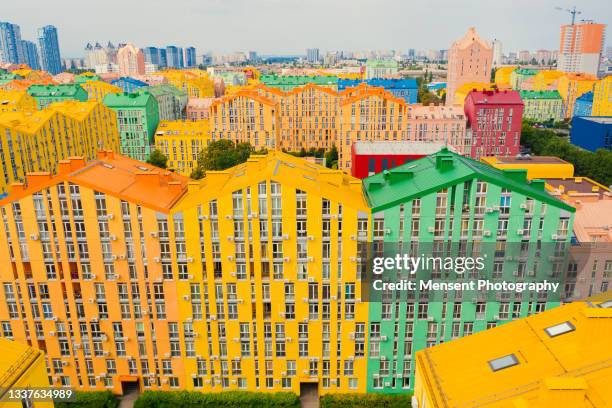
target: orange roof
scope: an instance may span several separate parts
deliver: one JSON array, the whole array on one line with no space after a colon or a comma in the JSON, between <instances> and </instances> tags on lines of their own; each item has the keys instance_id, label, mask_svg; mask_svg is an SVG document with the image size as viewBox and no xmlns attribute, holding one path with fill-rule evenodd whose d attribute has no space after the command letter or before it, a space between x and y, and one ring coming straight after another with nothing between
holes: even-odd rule
<instances>
[{"instance_id":1,"label":"orange roof","mask_svg":"<svg viewBox=\"0 0 612 408\"><path fill-rule=\"evenodd\" d=\"M86 163L83 157L73 157L59 162L59 170L57 176L52 176L49 172L27 173L27 185L20 183L13 183L10 195L0 201L0 207L48 187L66 181L112 195L124 200L136 203L160 212L168 212L171 206L182 196L186 189L188 178L118 154L111 151L103 151L98 153L98 159Z\"/></svg>"},{"instance_id":2,"label":"orange roof","mask_svg":"<svg viewBox=\"0 0 612 408\"><path fill-rule=\"evenodd\" d=\"M573 229L577 239L581 242L612 242L612 196L607 192L605 198L597 201L580 201L576 202L576 212L574 218L574 222Z\"/></svg>"}]
</instances>

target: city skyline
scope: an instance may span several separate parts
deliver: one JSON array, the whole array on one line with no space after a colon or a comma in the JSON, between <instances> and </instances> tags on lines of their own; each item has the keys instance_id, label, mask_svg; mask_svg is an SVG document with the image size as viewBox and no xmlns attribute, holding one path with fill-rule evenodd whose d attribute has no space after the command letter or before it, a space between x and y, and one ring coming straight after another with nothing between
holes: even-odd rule
<instances>
[{"instance_id":1,"label":"city skyline","mask_svg":"<svg viewBox=\"0 0 612 408\"><path fill-rule=\"evenodd\" d=\"M421 50L436 49L448 49L454 40L473 25L488 42L498 38L503 44L504 52L524 50L559 49L559 26L569 22L570 16L566 12L555 10L554 6L571 7L567 1L533 3L521 0L516 8L505 10L503 5L473 0L466 6L458 6L447 0L439 0L433 4L422 1L402 2L387 0L375 3L369 0L360 0L357 8L354 1L340 0L331 3L315 0L307 5L275 0L258 0L254 2L209 0L198 2L191 0L169 3L153 0L144 8L137 4L127 4L112 0L96 11L97 19L93 23L84 10L73 10L75 15L70 24L64 24L62 14L70 5L69 0L59 0L53 8L38 15L31 14L29 9L17 3L5 5L3 19L21 26L23 38L35 37L36 29L49 23L57 27L63 57L83 57L85 43L93 41L131 42L140 47L158 44L194 45L201 53L207 51L218 53L253 50L261 54L304 55L307 48L320 48L322 53L332 50L360 51L365 50L397 50L405 54L410 47ZM610 19L612 13L600 2L589 0L580 5L581 17L606 24ZM309 25L295 25L295 15L306 21L318 21L317 30L312 30ZM431 30L431 19L422 17L433 13L443 30ZM513 31L518 23L524 28L517 33ZM371 25L371 29L362 31L363 24ZM278 33L283 33L284 41L278 41ZM125 12L115 13L116 7L121 7ZM105 21L114 21L112 28ZM223 29L226 35L218 36ZM354 24L343 24L352 20ZM496 18L503 14L505 19Z\"/></svg>"}]
</instances>

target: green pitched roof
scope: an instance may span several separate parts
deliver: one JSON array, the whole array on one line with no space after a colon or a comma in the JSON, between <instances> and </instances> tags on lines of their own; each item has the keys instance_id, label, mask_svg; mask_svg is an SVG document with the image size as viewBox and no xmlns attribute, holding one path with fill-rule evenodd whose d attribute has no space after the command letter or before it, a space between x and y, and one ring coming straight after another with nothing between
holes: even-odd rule
<instances>
[{"instance_id":1,"label":"green pitched roof","mask_svg":"<svg viewBox=\"0 0 612 408\"><path fill-rule=\"evenodd\" d=\"M62 97L69 98L81 96L87 97L86 91L77 84L60 84L56 85L32 85L27 89L28 94L35 98L46 97Z\"/></svg>"},{"instance_id":2,"label":"green pitched roof","mask_svg":"<svg viewBox=\"0 0 612 408\"><path fill-rule=\"evenodd\" d=\"M110 108L129 108L146 107L150 99L154 97L147 92L138 92L134 93L120 93L108 94L104 97L103 101L104 105Z\"/></svg>"},{"instance_id":3,"label":"green pitched roof","mask_svg":"<svg viewBox=\"0 0 612 408\"><path fill-rule=\"evenodd\" d=\"M560 208L573 212L576 211L573 207L545 192L543 180L536 180L526 181L526 170L502 170L494 168L484 163L450 152L446 147L437 153L379 173L367 178L363 182L364 193L373 212L381 211L398 205L408 200L414 199L467 180L477 179L489 182L509 189Z\"/></svg>"},{"instance_id":4,"label":"green pitched roof","mask_svg":"<svg viewBox=\"0 0 612 408\"><path fill-rule=\"evenodd\" d=\"M521 99L561 99L560 93L556 90L539 91L527 90L519 91Z\"/></svg>"},{"instance_id":5,"label":"green pitched roof","mask_svg":"<svg viewBox=\"0 0 612 408\"><path fill-rule=\"evenodd\" d=\"M311 83L319 85L337 85L338 81L338 77L334 76L287 76L267 75L263 75L259 78L261 82L269 86L278 86L282 85L287 86L299 86Z\"/></svg>"},{"instance_id":6,"label":"green pitched roof","mask_svg":"<svg viewBox=\"0 0 612 408\"><path fill-rule=\"evenodd\" d=\"M168 84L161 84L157 85L146 87L146 92L147 92L154 96L157 96L165 94L171 94L176 97L187 97L187 93L185 91L177 89L174 85Z\"/></svg>"}]
</instances>

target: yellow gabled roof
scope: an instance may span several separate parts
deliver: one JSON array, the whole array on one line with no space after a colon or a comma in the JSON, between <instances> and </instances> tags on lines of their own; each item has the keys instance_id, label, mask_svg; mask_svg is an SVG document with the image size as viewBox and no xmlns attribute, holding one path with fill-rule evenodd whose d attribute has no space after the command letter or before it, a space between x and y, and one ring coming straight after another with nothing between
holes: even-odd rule
<instances>
[{"instance_id":1,"label":"yellow gabled roof","mask_svg":"<svg viewBox=\"0 0 612 408\"><path fill-rule=\"evenodd\" d=\"M348 206L368 212L368 207L363 194L360 180L347 174L340 170L332 170L297 157L278 151L274 151L264 155L252 155L247 162L223 171L209 171L202 180L190 182L188 191L172 210L179 211L199 205L203 200L210 200L268 179L279 183L284 186L288 186L321 196Z\"/></svg>"}]
</instances>

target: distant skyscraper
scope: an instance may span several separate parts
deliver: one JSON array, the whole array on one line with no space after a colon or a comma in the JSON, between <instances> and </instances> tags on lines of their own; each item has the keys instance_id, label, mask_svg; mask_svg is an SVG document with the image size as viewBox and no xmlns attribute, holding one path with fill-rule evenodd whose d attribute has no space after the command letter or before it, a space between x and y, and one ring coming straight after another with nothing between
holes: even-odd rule
<instances>
[{"instance_id":1,"label":"distant skyscraper","mask_svg":"<svg viewBox=\"0 0 612 408\"><path fill-rule=\"evenodd\" d=\"M0 22L0 62L5 63L12 63L17 64L25 62L25 57L23 52L20 28L18 25L7 22Z\"/></svg>"},{"instance_id":2,"label":"distant skyscraper","mask_svg":"<svg viewBox=\"0 0 612 408\"><path fill-rule=\"evenodd\" d=\"M145 63L143 51L132 44L128 44L119 49L117 56L117 62L119 66L119 73L124 76L141 75L145 75Z\"/></svg>"},{"instance_id":3,"label":"distant skyscraper","mask_svg":"<svg viewBox=\"0 0 612 408\"><path fill-rule=\"evenodd\" d=\"M35 43L31 41L22 40L22 46L25 59L25 63L31 68L35 70L40 70L41 68L39 60L39 56L37 47Z\"/></svg>"},{"instance_id":4,"label":"distant skyscraper","mask_svg":"<svg viewBox=\"0 0 612 408\"><path fill-rule=\"evenodd\" d=\"M566 72L587 73L595 75L598 73L602 50L604 44L606 24L597 24L590 21L587 21L582 23L561 25L561 31L560 44L557 67L559 71Z\"/></svg>"},{"instance_id":5,"label":"distant skyscraper","mask_svg":"<svg viewBox=\"0 0 612 408\"><path fill-rule=\"evenodd\" d=\"M62 72L62 68L58 38L57 29L53 25L48 25L38 29L38 39L40 51L40 57L43 69L54 75Z\"/></svg>"},{"instance_id":6,"label":"distant skyscraper","mask_svg":"<svg viewBox=\"0 0 612 408\"><path fill-rule=\"evenodd\" d=\"M307 61L310 63L315 63L319 62L320 58L320 50L317 48L309 48L311 49L307 49Z\"/></svg>"},{"instance_id":7,"label":"distant skyscraper","mask_svg":"<svg viewBox=\"0 0 612 408\"><path fill-rule=\"evenodd\" d=\"M181 47L173 46L166 46L167 66L171 68L184 68L183 54L183 50Z\"/></svg>"},{"instance_id":8,"label":"distant skyscraper","mask_svg":"<svg viewBox=\"0 0 612 408\"><path fill-rule=\"evenodd\" d=\"M464 84L470 82L490 82L493 53L492 47L478 35L474 27L471 27L462 38L454 42L449 50L448 61L447 86L446 105L453 105L456 90Z\"/></svg>"},{"instance_id":9,"label":"distant skyscraper","mask_svg":"<svg viewBox=\"0 0 612 408\"><path fill-rule=\"evenodd\" d=\"M190 68L196 66L196 49L193 47L188 47L186 48L185 49L185 66Z\"/></svg>"},{"instance_id":10,"label":"distant skyscraper","mask_svg":"<svg viewBox=\"0 0 612 408\"><path fill-rule=\"evenodd\" d=\"M148 63L153 64L159 67L160 66L159 49L156 47L146 47L142 49L144 50L143 51L145 62Z\"/></svg>"},{"instance_id":11,"label":"distant skyscraper","mask_svg":"<svg viewBox=\"0 0 612 408\"><path fill-rule=\"evenodd\" d=\"M496 39L494 39L492 43L493 51L493 61L492 63L493 67L499 67L502 65L503 61L503 46L500 40Z\"/></svg>"},{"instance_id":12,"label":"distant skyscraper","mask_svg":"<svg viewBox=\"0 0 612 408\"><path fill-rule=\"evenodd\" d=\"M249 62L254 62L258 60L257 52L253 51L249 51L248 54L248 58Z\"/></svg>"}]
</instances>

